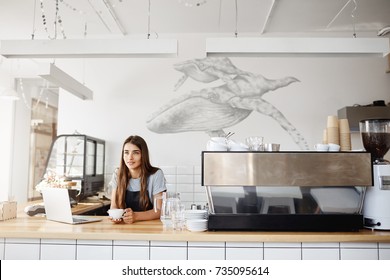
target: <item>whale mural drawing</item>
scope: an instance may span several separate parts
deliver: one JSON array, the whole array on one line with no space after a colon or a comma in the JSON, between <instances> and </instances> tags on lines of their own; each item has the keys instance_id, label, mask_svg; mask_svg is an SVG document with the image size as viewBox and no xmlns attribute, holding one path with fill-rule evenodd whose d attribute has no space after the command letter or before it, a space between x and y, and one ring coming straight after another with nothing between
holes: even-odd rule
<instances>
[{"instance_id":1,"label":"whale mural drawing","mask_svg":"<svg viewBox=\"0 0 390 280\"><path fill-rule=\"evenodd\" d=\"M224 83L219 86L205 88L195 91L191 91L171 100L161 107L148 118L146 124L148 129L156 133L178 133L192 131L201 131L206 133L210 136L221 136L225 135L224 129L239 123L249 116L252 112L256 111L272 118L291 136L293 140L301 149L308 150L308 144L300 133L275 106L262 98L264 94L300 81L294 77L286 77L279 79L268 79L261 75L241 70L234 66L230 59L225 57L209 58L189 60L174 65L175 69L185 74L175 85L175 91L189 78L206 84L220 79Z\"/></svg>"}]
</instances>

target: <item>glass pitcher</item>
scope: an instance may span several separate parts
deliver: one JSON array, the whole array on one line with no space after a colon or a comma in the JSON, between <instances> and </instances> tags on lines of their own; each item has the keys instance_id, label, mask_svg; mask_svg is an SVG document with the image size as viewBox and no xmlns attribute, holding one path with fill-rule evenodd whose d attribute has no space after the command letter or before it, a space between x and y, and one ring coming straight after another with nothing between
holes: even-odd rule
<instances>
[{"instance_id":1,"label":"glass pitcher","mask_svg":"<svg viewBox=\"0 0 390 280\"><path fill-rule=\"evenodd\" d=\"M173 229L172 216L175 217L175 212L178 208L181 203L180 200L180 195L177 193L171 193L163 192L160 196L156 196L154 199L154 210L156 213L159 209L160 211L160 219L163 224L163 228L166 229ZM158 206L161 205L161 208Z\"/></svg>"}]
</instances>

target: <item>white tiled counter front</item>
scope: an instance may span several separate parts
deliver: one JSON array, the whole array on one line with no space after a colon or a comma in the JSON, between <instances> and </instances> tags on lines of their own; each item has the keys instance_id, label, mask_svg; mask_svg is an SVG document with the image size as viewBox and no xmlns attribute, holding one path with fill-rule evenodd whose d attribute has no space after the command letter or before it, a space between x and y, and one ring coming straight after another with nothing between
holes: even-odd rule
<instances>
[{"instance_id":1,"label":"white tiled counter front","mask_svg":"<svg viewBox=\"0 0 390 280\"><path fill-rule=\"evenodd\" d=\"M69 225L48 221L41 217L20 217L16 219L0 222L0 259L47 260L51 259L60 260L90 260L94 259L107 260L204 260L351 260L359 259L368 260L390 260L390 232L363 230L356 232L341 232L337 233L317 232L206 232L197 233L185 231L181 232L163 231L160 221L154 221L142 222L130 225L112 223L105 218L102 222L79 225Z\"/></svg>"},{"instance_id":2,"label":"white tiled counter front","mask_svg":"<svg viewBox=\"0 0 390 280\"><path fill-rule=\"evenodd\" d=\"M86 240L19 239L6 239L2 244L1 259L8 260L123 260L390 260L390 243L355 243L351 244L339 243L313 243L309 245L305 243L276 243L228 242L190 242L150 241Z\"/></svg>"},{"instance_id":3,"label":"white tiled counter front","mask_svg":"<svg viewBox=\"0 0 390 280\"><path fill-rule=\"evenodd\" d=\"M178 242L158 241L151 241L150 244L150 259L153 260L186 260L187 258L187 242Z\"/></svg>"}]
</instances>

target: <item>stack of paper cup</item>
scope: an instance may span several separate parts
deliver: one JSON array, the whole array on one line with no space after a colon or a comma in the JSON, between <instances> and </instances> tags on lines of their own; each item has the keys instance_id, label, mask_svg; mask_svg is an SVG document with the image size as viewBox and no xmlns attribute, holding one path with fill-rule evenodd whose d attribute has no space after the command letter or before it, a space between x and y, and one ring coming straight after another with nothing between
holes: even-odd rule
<instances>
[{"instance_id":1,"label":"stack of paper cup","mask_svg":"<svg viewBox=\"0 0 390 280\"><path fill-rule=\"evenodd\" d=\"M323 131L322 145L323 144L328 144L327 130L326 127Z\"/></svg>"},{"instance_id":2,"label":"stack of paper cup","mask_svg":"<svg viewBox=\"0 0 390 280\"><path fill-rule=\"evenodd\" d=\"M347 151L351 150L351 137L348 119L340 119L339 122L339 130L340 146L340 150L343 151Z\"/></svg>"},{"instance_id":3,"label":"stack of paper cup","mask_svg":"<svg viewBox=\"0 0 390 280\"><path fill-rule=\"evenodd\" d=\"M338 117L336 116L328 116L327 121L327 142L328 144L331 143L340 145L339 128L339 124Z\"/></svg>"}]
</instances>

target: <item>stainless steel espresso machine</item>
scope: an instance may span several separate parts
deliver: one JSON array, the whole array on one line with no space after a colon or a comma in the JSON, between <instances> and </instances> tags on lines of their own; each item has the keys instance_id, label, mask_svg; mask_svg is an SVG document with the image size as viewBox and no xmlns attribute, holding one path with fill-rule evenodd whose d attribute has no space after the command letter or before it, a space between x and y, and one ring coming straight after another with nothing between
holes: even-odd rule
<instances>
[{"instance_id":1,"label":"stainless steel espresso machine","mask_svg":"<svg viewBox=\"0 0 390 280\"><path fill-rule=\"evenodd\" d=\"M255 230L286 231L357 231L363 227L363 216L362 212L365 190L373 185L373 177L371 156L370 152L323 152L309 151L305 152L287 151L274 152L250 151L230 151L226 152L210 151L203 151L202 156L202 184L206 189L209 211L208 230L232 230L251 231Z\"/></svg>"},{"instance_id":2,"label":"stainless steel espresso machine","mask_svg":"<svg viewBox=\"0 0 390 280\"><path fill-rule=\"evenodd\" d=\"M363 145L366 151L370 152L372 157L373 167L374 185L368 188L365 195L363 208L364 222L364 227L381 230L390 230L390 162L384 159L384 157L390 148L390 119L366 119L359 122L360 131L362 139Z\"/></svg>"}]
</instances>

